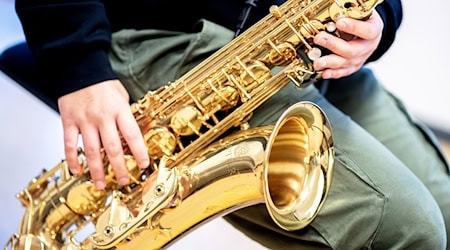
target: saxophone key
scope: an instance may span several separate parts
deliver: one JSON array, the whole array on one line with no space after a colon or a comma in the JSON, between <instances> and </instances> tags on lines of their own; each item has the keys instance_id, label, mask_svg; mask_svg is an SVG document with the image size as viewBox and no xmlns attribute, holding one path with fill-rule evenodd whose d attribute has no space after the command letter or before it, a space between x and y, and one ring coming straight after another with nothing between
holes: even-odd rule
<instances>
[{"instance_id":1,"label":"saxophone key","mask_svg":"<svg viewBox=\"0 0 450 250\"><path fill-rule=\"evenodd\" d=\"M164 155L168 156L172 155L176 148L177 140L174 134L166 127L156 127L158 128L153 128L147 132L144 136L144 140L147 146L149 156L154 159L159 159Z\"/></svg>"}]
</instances>

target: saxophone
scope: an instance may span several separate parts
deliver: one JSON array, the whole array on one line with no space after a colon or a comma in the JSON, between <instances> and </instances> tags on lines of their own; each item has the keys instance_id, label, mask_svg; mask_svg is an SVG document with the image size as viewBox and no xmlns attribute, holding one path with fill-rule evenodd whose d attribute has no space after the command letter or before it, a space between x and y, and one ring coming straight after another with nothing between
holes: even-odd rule
<instances>
[{"instance_id":1,"label":"saxophone","mask_svg":"<svg viewBox=\"0 0 450 250\"><path fill-rule=\"evenodd\" d=\"M124 142L125 158L132 184L121 186L115 181L113 170L105 156L104 163L107 175L107 188L98 191L91 182L83 151L79 148L79 163L85 170L78 177L71 174L64 159L49 171L44 171L16 196L26 209L17 233L5 244L5 249L68 249L157 249L164 248L212 218L225 215L239 209L264 202L270 215L277 225L286 230L296 230L307 226L317 215L325 200L331 183L334 157L332 130L326 116L315 103L303 101L288 107L274 125L251 128L248 123L254 110L291 81L301 89L320 78L322 73L313 69L312 62L324 52L313 44L313 38L320 30L344 37L335 27L335 21L343 16L361 19L368 18L380 0L288 0L283 5L271 7L268 15L179 79L147 94L130 106L142 131L153 165L143 171L139 169L128 147Z\"/></svg>"}]
</instances>

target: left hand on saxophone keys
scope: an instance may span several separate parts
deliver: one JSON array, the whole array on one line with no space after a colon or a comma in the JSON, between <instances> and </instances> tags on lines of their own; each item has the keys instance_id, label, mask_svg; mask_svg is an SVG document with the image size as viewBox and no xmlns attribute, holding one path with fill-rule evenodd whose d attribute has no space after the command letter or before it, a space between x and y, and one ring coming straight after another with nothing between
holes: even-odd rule
<instances>
[{"instance_id":1,"label":"left hand on saxophone keys","mask_svg":"<svg viewBox=\"0 0 450 250\"><path fill-rule=\"evenodd\" d=\"M322 78L327 79L336 79L350 75L360 69L376 49L381 39L383 28L383 21L377 12L373 10L373 14L368 20L359 20L345 17L341 18L336 21L336 27L339 32L345 32L346 34L353 35L354 39L348 41L341 37L341 38L326 32L321 32L314 37L314 43L332 52L314 61L314 68L317 70L323 70Z\"/></svg>"}]
</instances>

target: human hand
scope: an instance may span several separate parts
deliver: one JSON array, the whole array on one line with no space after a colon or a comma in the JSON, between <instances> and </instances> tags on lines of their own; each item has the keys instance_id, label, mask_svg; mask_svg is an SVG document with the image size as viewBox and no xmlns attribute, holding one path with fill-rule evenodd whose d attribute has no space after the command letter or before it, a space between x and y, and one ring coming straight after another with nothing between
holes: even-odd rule
<instances>
[{"instance_id":1,"label":"human hand","mask_svg":"<svg viewBox=\"0 0 450 250\"><path fill-rule=\"evenodd\" d=\"M58 103L62 121L64 134L64 143L66 160L70 170L74 174L79 174L82 170L78 162L78 137L81 133L85 154L92 180L98 190L105 188L106 184L103 162L103 157L102 148L108 157L113 169L116 178L119 184L124 185L129 184L129 179L128 170L125 164L123 149L119 133L120 132L129 147L140 168L144 168L148 166L150 161L144 141L140 130L131 112L129 102L128 104L129 97L125 89L119 80L111 80L96 84L63 96L58 99Z\"/></svg>"},{"instance_id":2,"label":"human hand","mask_svg":"<svg viewBox=\"0 0 450 250\"><path fill-rule=\"evenodd\" d=\"M372 16L366 21L349 18L342 18L336 21L336 25L337 29L344 32L355 36L355 39L348 41L325 32L321 32L314 37L314 42L319 45L333 52L314 61L314 68L317 70L323 70L322 75L323 79L339 78L347 76L359 70L376 49L381 39L384 24L379 14L374 10Z\"/></svg>"}]
</instances>

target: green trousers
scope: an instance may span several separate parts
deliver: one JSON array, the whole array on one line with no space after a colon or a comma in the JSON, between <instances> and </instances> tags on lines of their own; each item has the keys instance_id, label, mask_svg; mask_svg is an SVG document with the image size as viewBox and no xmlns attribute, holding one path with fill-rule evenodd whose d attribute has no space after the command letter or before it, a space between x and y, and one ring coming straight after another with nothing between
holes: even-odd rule
<instances>
[{"instance_id":1,"label":"green trousers","mask_svg":"<svg viewBox=\"0 0 450 250\"><path fill-rule=\"evenodd\" d=\"M256 110L251 121L252 126L274 123L285 109L298 101L310 101L316 103L326 114L331 123L335 145L335 166L330 191L322 209L310 225L300 230L286 231L277 226L268 214L264 204L248 207L229 214L225 218L228 222L254 240L271 249L316 249L325 248L350 250L355 249L445 249L450 222L450 181L448 165L433 135L409 114L404 106L378 82L370 69L364 68L349 77L329 81L327 91L323 94L313 85L299 89L290 84L273 96ZM134 100L143 96L146 92L176 79L231 40L233 35L231 31L202 19L192 33L184 33L156 30L123 30L113 34L113 43L110 57L113 67Z\"/></svg>"}]
</instances>

